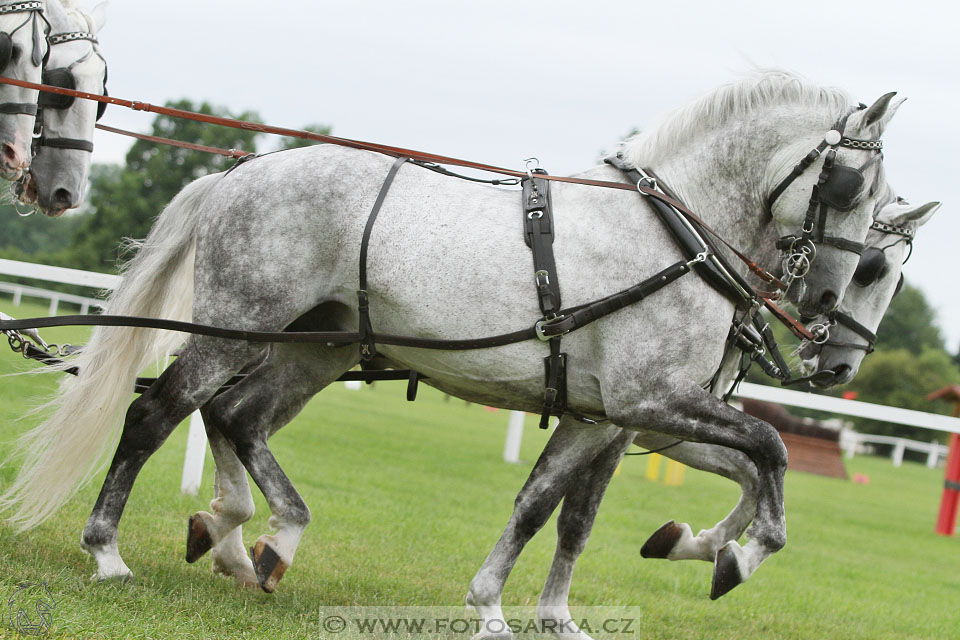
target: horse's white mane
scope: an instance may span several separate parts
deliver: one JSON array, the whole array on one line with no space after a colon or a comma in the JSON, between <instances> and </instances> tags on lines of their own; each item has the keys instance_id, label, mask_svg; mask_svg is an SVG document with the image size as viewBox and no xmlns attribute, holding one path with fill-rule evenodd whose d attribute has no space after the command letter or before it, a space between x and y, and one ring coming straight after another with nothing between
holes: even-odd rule
<instances>
[{"instance_id":1,"label":"horse's white mane","mask_svg":"<svg viewBox=\"0 0 960 640\"><path fill-rule=\"evenodd\" d=\"M791 72L777 69L761 69L736 81L719 87L688 104L665 114L654 125L624 142L622 149L628 158L638 164L653 162L660 151L668 152L708 130L723 124L731 117L741 117L746 113L773 106L790 104L828 111L835 117L847 110L852 101L843 90L818 86Z\"/></svg>"}]
</instances>

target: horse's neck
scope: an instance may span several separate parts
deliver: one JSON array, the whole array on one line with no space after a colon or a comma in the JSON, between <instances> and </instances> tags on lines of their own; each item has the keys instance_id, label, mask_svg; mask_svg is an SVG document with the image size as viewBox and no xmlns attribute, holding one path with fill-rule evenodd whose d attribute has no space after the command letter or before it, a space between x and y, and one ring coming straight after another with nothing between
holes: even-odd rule
<instances>
[{"instance_id":1,"label":"horse's neck","mask_svg":"<svg viewBox=\"0 0 960 640\"><path fill-rule=\"evenodd\" d=\"M662 154L651 168L680 198L725 240L764 266L775 267L777 252L774 245L779 234L765 202L771 186L773 166L787 145L799 139L796 128L785 126L783 117L764 124L734 122L721 129L706 133L672 153ZM734 265L745 274L747 269L738 261Z\"/></svg>"}]
</instances>

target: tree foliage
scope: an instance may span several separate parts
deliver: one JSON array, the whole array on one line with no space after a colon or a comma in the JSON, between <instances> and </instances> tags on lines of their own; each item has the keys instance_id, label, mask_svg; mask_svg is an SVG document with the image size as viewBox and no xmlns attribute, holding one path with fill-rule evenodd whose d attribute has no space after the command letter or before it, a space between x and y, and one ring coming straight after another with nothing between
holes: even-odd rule
<instances>
[{"instance_id":1,"label":"tree foliage","mask_svg":"<svg viewBox=\"0 0 960 640\"><path fill-rule=\"evenodd\" d=\"M944 341L940 331L936 324L936 314L920 290L906 282L901 292L894 298L877 331L879 347L886 349L904 349L919 356L925 349L944 349Z\"/></svg>"},{"instance_id":2,"label":"tree foliage","mask_svg":"<svg viewBox=\"0 0 960 640\"><path fill-rule=\"evenodd\" d=\"M125 167L99 166L92 173L89 199L92 212L86 215L75 235L66 257L73 267L94 270L112 270L118 258L118 248L123 238L141 238L145 236L155 218L169 201L187 184L205 175L224 170L236 162L230 157L199 152L172 146L137 140L127 154ZM154 120L151 134L183 141L229 149L255 150L256 132L218 126L161 115ZM232 115L205 102L198 106L187 100L182 100L166 106L209 114L249 120L257 116L248 112Z\"/></svg>"},{"instance_id":3,"label":"tree foliage","mask_svg":"<svg viewBox=\"0 0 960 640\"><path fill-rule=\"evenodd\" d=\"M297 138L289 137L284 139L281 148L285 150L288 149L293 149L320 144L318 141L302 138ZM313 133L328 135L331 133L331 127L327 125L317 124L313 124L303 127L303 130Z\"/></svg>"}]
</instances>

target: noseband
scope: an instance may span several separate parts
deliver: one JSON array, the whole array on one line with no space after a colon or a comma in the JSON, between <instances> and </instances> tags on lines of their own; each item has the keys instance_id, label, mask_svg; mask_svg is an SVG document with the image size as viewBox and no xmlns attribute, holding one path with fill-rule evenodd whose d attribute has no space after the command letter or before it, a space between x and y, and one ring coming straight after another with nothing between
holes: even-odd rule
<instances>
[{"instance_id":1,"label":"noseband","mask_svg":"<svg viewBox=\"0 0 960 640\"><path fill-rule=\"evenodd\" d=\"M827 321L811 328L811 332L823 336L823 340L818 340L817 344L864 350L868 354L872 353L878 336L858 321L850 314L840 308L826 315ZM853 278L853 284L862 287L873 286L886 275L888 268L886 264L885 250L893 245L885 247L868 247L864 249ZM905 227L900 227L881 222L874 221L870 228L889 235L900 235L912 247L914 231ZM841 326L850 330L865 340L867 344L860 344L829 339L829 330L830 326ZM896 296L902 288L904 280L902 272L893 295Z\"/></svg>"},{"instance_id":2,"label":"noseband","mask_svg":"<svg viewBox=\"0 0 960 640\"><path fill-rule=\"evenodd\" d=\"M827 211L832 208L840 212L852 211L856 206L857 196L865 184L864 172L868 167L882 159L882 139L863 140L850 138L843 135L848 118L852 113L867 108L862 104L839 119L817 147L811 150L772 191L766 204L770 212L781 194L823 154L824 160L820 175L812 190L800 235L784 236L777 241L777 247L786 256L786 272L783 280L786 286L781 296L785 294L794 280L801 278L808 272L817 252L817 246L826 244L842 250L862 254L865 248L862 243L825 234ZM837 149L841 146L857 150L876 151L876 155L858 168L844 166L836 164Z\"/></svg>"}]
</instances>

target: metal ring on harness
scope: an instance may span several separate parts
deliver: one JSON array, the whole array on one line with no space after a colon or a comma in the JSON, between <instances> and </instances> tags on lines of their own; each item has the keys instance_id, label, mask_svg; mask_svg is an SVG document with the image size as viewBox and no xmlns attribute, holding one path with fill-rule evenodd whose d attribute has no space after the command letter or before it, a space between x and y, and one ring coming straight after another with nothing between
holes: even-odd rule
<instances>
[{"instance_id":1,"label":"metal ring on harness","mask_svg":"<svg viewBox=\"0 0 960 640\"><path fill-rule=\"evenodd\" d=\"M822 345L828 341L830 336L829 325L821 323L809 327L809 331L815 336L813 343Z\"/></svg>"}]
</instances>

